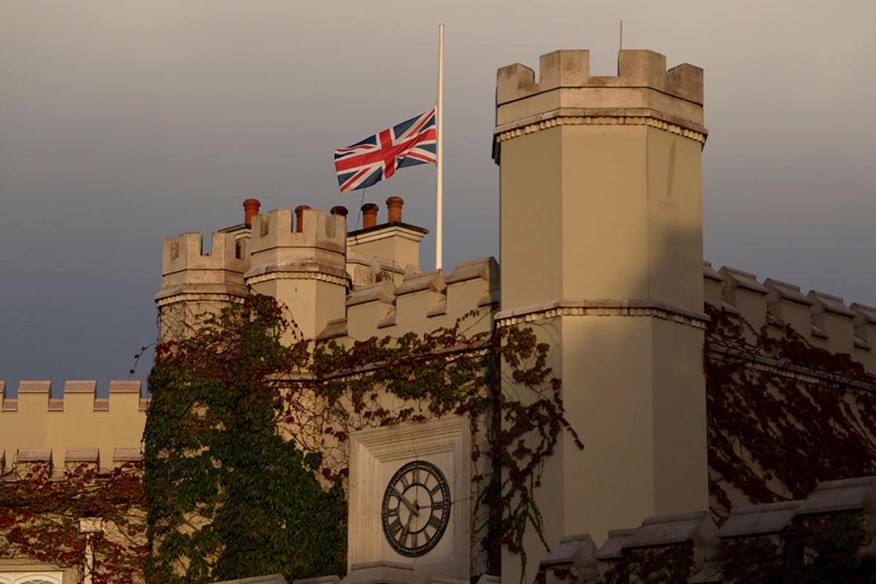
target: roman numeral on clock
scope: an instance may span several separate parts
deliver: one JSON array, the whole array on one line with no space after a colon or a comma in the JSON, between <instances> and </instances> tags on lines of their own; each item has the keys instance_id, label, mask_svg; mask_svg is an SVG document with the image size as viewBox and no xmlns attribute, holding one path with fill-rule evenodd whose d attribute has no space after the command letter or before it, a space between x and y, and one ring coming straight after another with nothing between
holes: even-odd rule
<instances>
[{"instance_id":1,"label":"roman numeral on clock","mask_svg":"<svg viewBox=\"0 0 876 584\"><path fill-rule=\"evenodd\" d=\"M388 535L392 538L397 540L399 539L395 536L403 530L403 526L397 516L392 523L391 522L387 528Z\"/></svg>"}]
</instances>

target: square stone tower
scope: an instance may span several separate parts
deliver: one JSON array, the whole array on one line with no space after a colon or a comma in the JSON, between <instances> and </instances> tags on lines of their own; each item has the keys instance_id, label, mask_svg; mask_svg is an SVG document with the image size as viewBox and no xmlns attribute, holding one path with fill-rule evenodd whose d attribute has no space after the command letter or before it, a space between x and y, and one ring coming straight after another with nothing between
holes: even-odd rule
<instances>
[{"instance_id":1,"label":"square stone tower","mask_svg":"<svg viewBox=\"0 0 876 584\"><path fill-rule=\"evenodd\" d=\"M567 440L546 466L543 484L535 496L543 515L547 542L555 547L563 534L587 532L600 544L610 529L638 525L647 516L708 508L705 384L702 365L703 331L701 152L707 133L703 123L703 70L686 64L666 70L665 56L647 50L622 50L616 77L589 76L589 51L558 51L541 56L539 82L531 69L517 63L498 70L494 157L501 169L501 309L497 325L529 324L553 347L555 371L562 377L566 414L586 445L582 452ZM503 580L519 578L519 557L503 558ZM540 555L535 533L528 542L531 565Z\"/></svg>"}]
</instances>

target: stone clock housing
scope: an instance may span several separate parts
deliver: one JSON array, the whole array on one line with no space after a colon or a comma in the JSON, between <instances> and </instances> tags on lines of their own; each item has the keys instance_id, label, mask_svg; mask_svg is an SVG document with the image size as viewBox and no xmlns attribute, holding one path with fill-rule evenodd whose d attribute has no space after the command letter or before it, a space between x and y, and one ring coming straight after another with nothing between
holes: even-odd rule
<instances>
[{"instance_id":1,"label":"stone clock housing","mask_svg":"<svg viewBox=\"0 0 876 584\"><path fill-rule=\"evenodd\" d=\"M406 566L421 574L467 580L470 575L470 506L471 458L469 420L463 417L451 418L365 430L351 435L350 472L350 499L348 569L378 561Z\"/></svg>"}]
</instances>

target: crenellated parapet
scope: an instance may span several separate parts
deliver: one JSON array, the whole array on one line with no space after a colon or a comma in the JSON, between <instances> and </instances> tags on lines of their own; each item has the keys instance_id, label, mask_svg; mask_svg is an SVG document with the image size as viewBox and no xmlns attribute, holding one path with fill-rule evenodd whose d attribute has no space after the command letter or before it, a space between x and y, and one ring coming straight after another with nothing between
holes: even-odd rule
<instances>
[{"instance_id":1,"label":"crenellated parapet","mask_svg":"<svg viewBox=\"0 0 876 584\"><path fill-rule=\"evenodd\" d=\"M837 296L814 290L804 293L797 285L770 278L760 281L755 274L728 267L715 271L709 262L705 262L703 267L705 301L713 306L742 316L756 329L776 320L786 323L813 345L833 352L849 354L872 372L876 372L876 308L858 303L846 305L843 299Z\"/></svg>"},{"instance_id":2,"label":"crenellated parapet","mask_svg":"<svg viewBox=\"0 0 876 584\"><path fill-rule=\"evenodd\" d=\"M689 64L682 64L667 70L665 56L650 50L621 50L618 59L618 74L614 76L591 76L589 50L560 50L540 56L538 82L532 69L518 63L501 68L497 72L495 148L494 155L498 161L500 144L505 140L562 125L642 125L660 128L703 144L707 136L703 115L703 69Z\"/></svg>"},{"instance_id":3,"label":"crenellated parapet","mask_svg":"<svg viewBox=\"0 0 876 584\"><path fill-rule=\"evenodd\" d=\"M149 400L142 394L140 381L111 381L107 397L98 397L96 381L66 381L60 398L53 398L50 381L23 381L19 383L16 397L11 397L5 382L0 381L0 457L4 458L7 466L17 462L53 464L88 463L105 467L139 458L140 446Z\"/></svg>"},{"instance_id":4,"label":"crenellated parapet","mask_svg":"<svg viewBox=\"0 0 876 584\"><path fill-rule=\"evenodd\" d=\"M411 332L420 334L455 325L457 321L477 311L483 312L482 318L474 317L473 324L466 329L468 334L490 330L491 322L490 316L498 308L499 276L498 264L493 257L458 264L448 277L442 270L423 272L407 271L398 286L391 278L353 289L346 300L346 317L332 321L319 335L319 339L350 339L363 340L373 336L398 336Z\"/></svg>"},{"instance_id":5,"label":"crenellated parapet","mask_svg":"<svg viewBox=\"0 0 876 584\"><path fill-rule=\"evenodd\" d=\"M169 237L164 240L162 259L162 286L155 299L159 307L174 303L195 299L200 300L214 299L223 300L233 297L245 297L248 293L243 277L249 266L248 239L226 231L212 233L211 253L205 253L203 247L203 237L201 233L187 232L175 237Z\"/></svg>"},{"instance_id":6,"label":"crenellated parapet","mask_svg":"<svg viewBox=\"0 0 876 584\"><path fill-rule=\"evenodd\" d=\"M249 286L270 280L287 279L317 279L346 286L350 280L346 270L346 247L347 241L346 218L339 214L330 214L304 206L299 206L294 212L290 209L275 209L264 215L257 215L252 218L252 235L250 251L251 265L244 277Z\"/></svg>"},{"instance_id":7,"label":"crenellated parapet","mask_svg":"<svg viewBox=\"0 0 876 584\"><path fill-rule=\"evenodd\" d=\"M162 287L154 298L159 311L160 335L162 339L185 337L206 317L232 302L238 301L250 294L243 277L249 266L248 237L248 227L241 226L212 233L211 254L204 253L202 233L190 232L164 239L162 269Z\"/></svg>"},{"instance_id":8,"label":"crenellated parapet","mask_svg":"<svg viewBox=\"0 0 876 584\"><path fill-rule=\"evenodd\" d=\"M249 243L251 219L258 211L260 203L257 199L246 199L244 203L244 223L214 232L211 238L211 253L205 253L203 237L200 233L190 232L164 239L162 259L162 287L154 298L159 311L160 335L162 339L183 337L191 333L205 318L231 303L239 301L248 295L249 291L244 281L244 274L249 268Z\"/></svg>"},{"instance_id":9,"label":"crenellated parapet","mask_svg":"<svg viewBox=\"0 0 876 584\"><path fill-rule=\"evenodd\" d=\"M327 323L344 315L344 300L351 281L346 269L346 248L347 242L346 217L340 213L329 214L300 204L295 210L281 209L272 210L266 215L257 215L252 218L252 235L250 251L251 267L243 277L252 292L272 296L288 311L289 318L294 321L300 333L306 338L315 338ZM294 336L290 333L288 341Z\"/></svg>"}]
</instances>

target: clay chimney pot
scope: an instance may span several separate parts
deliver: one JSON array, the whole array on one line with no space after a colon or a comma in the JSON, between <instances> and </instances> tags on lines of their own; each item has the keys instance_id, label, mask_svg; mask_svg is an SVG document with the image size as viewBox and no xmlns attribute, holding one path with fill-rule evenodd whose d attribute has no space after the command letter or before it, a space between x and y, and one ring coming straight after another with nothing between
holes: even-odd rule
<instances>
[{"instance_id":1,"label":"clay chimney pot","mask_svg":"<svg viewBox=\"0 0 876 584\"><path fill-rule=\"evenodd\" d=\"M402 208L404 204L403 198L396 196L391 196L385 201L388 209L388 223L402 223Z\"/></svg>"},{"instance_id":2,"label":"clay chimney pot","mask_svg":"<svg viewBox=\"0 0 876 584\"><path fill-rule=\"evenodd\" d=\"M331 208L330 213L333 215L339 215L344 217L348 217L348 209L343 206L335 206Z\"/></svg>"},{"instance_id":3,"label":"clay chimney pot","mask_svg":"<svg viewBox=\"0 0 876 584\"><path fill-rule=\"evenodd\" d=\"M363 215L363 228L375 227L377 223L377 215L379 208L377 204L371 203L366 203L361 208Z\"/></svg>"},{"instance_id":4,"label":"clay chimney pot","mask_svg":"<svg viewBox=\"0 0 876 584\"><path fill-rule=\"evenodd\" d=\"M249 198L243 201L243 207L245 211L244 220L246 226L251 226L253 217L259 214L260 206L261 204L259 200L254 198Z\"/></svg>"},{"instance_id":5,"label":"clay chimney pot","mask_svg":"<svg viewBox=\"0 0 876 584\"><path fill-rule=\"evenodd\" d=\"M303 212L307 209L311 209L311 207L307 205L300 205L295 208L296 221L296 225L295 232L299 233L303 231Z\"/></svg>"}]
</instances>

